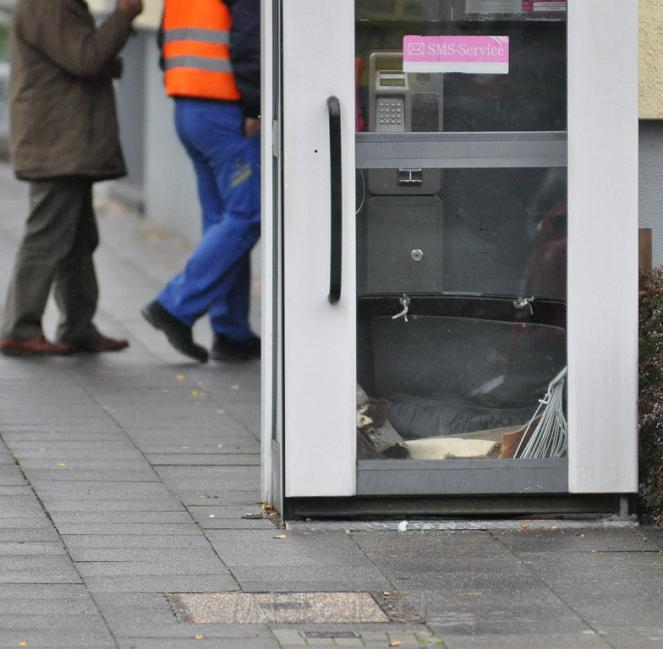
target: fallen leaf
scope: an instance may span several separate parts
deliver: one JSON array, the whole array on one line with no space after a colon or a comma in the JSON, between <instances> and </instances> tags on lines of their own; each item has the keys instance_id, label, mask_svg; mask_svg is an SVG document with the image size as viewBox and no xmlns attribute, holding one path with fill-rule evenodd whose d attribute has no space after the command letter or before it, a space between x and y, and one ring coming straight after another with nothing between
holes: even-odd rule
<instances>
[{"instance_id":1,"label":"fallen leaf","mask_svg":"<svg viewBox=\"0 0 663 649\"><path fill-rule=\"evenodd\" d=\"M247 514L243 514L241 518L243 519L252 520L256 520L264 518L262 513L245 513Z\"/></svg>"},{"instance_id":2,"label":"fallen leaf","mask_svg":"<svg viewBox=\"0 0 663 649\"><path fill-rule=\"evenodd\" d=\"M179 374L176 376L176 380L180 381L184 381L186 379L185 375L181 374Z\"/></svg>"},{"instance_id":3,"label":"fallen leaf","mask_svg":"<svg viewBox=\"0 0 663 649\"><path fill-rule=\"evenodd\" d=\"M194 637L195 640L202 640L204 639L204 635L200 634L196 634Z\"/></svg>"},{"instance_id":4,"label":"fallen leaf","mask_svg":"<svg viewBox=\"0 0 663 649\"><path fill-rule=\"evenodd\" d=\"M287 534L279 534L281 535L276 535L272 538L277 539L285 539L287 538Z\"/></svg>"},{"instance_id":5,"label":"fallen leaf","mask_svg":"<svg viewBox=\"0 0 663 649\"><path fill-rule=\"evenodd\" d=\"M208 518L213 519L217 518L216 517L214 514L210 514L208 517Z\"/></svg>"},{"instance_id":6,"label":"fallen leaf","mask_svg":"<svg viewBox=\"0 0 663 649\"><path fill-rule=\"evenodd\" d=\"M201 396L201 392L195 390L191 392L191 396L195 398Z\"/></svg>"},{"instance_id":7,"label":"fallen leaf","mask_svg":"<svg viewBox=\"0 0 663 649\"><path fill-rule=\"evenodd\" d=\"M58 468L66 468L66 464L61 462L60 462L56 464L57 469Z\"/></svg>"},{"instance_id":8,"label":"fallen leaf","mask_svg":"<svg viewBox=\"0 0 663 649\"><path fill-rule=\"evenodd\" d=\"M26 641L20 641L18 646L21 647L26 647L28 646L28 642Z\"/></svg>"},{"instance_id":9,"label":"fallen leaf","mask_svg":"<svg viewBox=\"0 0 663 649\"><path fill-rule=\"evenodd\" d=\"M241 385L233 385L232 384L231 389L236 391L241 389L240 386Z\"/></svg>"},{"instance_id":10,"label":"fallen leaf","mask_svg":"<svg viewBox=\"0 0 663 649\"><path fill-rule=\"evenodd\" d=\"M218 444L217 447L219 448L223 448L223 444Z\"/></svg>"},{"instance_id":11,"label":"fallen leaf","mask_svg":"<svg viewBox=\"0 0 663 649\"><path fill-rule=\"evenodd\" d=\"M397 640L390 642L389 647L400 647L401 645L401 641Z\"/></svg>"}]
</instances>

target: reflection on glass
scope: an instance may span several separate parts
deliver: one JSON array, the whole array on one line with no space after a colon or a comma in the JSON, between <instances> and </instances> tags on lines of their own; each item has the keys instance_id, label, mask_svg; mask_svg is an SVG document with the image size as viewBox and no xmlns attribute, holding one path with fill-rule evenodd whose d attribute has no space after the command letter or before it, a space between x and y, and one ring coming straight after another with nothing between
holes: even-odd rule
<instances>
[{"instance_id":1,"label":"reflection on glass","mask_svg":"<svg viewBox=\"0 0 663 649\"><path fill-rule=\"evenodd\" d=\"M466 168L443 164L357 170L357 236L358 354L357 427L359 459L539 459L565 456L567 178L565 167L550 167L542 154L538 165L535 152L527 163L510 165L497 155ZM390 147L389 137L407 138L409 133L467 133L468 142L476 132L562 132L566 127L565 2L548 2L546 12L534 11L535 4L527 0L358 0L356 35L357 131L380 134L384 147ZM508 73L439 72L409 73L403 67L403 39L407 36L494 36L509 44ZM438 158L444 158L444 142L440 140Z\"/></svg>"}]
</instances>

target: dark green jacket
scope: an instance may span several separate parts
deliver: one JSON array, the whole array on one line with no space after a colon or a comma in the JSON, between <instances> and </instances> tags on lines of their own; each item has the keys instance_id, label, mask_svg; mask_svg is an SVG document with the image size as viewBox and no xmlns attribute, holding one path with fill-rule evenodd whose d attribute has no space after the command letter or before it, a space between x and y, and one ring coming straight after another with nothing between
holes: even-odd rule
<instances>
[{"instance_id":1,"label":"dark green jacket","mask_svg":"<svg viewBox=\"0 0 663 649\"><path fill-rule=\"evenodd\" d=\"M118 55L130 34L130 20L123 13L115 12L98 28L84 0L18 0L13 14L11 56L11 154L15 172L19 178L30 180L76 176L98 179L116 178L126 174L126 169L120 145L112 77Z\"/></svg>"}]
</instances>

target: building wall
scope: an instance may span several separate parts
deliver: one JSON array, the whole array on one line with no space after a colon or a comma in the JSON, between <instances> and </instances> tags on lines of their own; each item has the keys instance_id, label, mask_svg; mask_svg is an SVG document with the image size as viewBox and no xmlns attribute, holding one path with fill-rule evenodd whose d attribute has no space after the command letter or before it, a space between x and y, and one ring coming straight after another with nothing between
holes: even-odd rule
<instances>
[{"instance_id":1,"label":"building wall","mask_svg":"<svg viewBox=\"0 0 663 649\"><path fill-rule=\"evenodd\" d=\"M659 0L640 0L640 119L663 119L663 2Z\"/></svg>"}]
</instances>

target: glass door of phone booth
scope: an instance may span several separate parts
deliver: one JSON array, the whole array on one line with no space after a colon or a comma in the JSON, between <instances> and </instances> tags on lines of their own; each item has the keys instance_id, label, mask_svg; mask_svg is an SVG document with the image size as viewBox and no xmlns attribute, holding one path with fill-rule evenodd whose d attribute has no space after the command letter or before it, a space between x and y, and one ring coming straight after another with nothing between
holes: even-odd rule
<instances>
[{"instance_id":1,"label":"glass door of phone booth","mask_svg":"<svg viewBox=\"0 0 663 649\"><path fill-rule=\"evenodd\" d=\"M281 27L275 45L282 67L274 137L282 149L274 186L281 191L282 337L282 385L285 398L275 439L284 463L283 497L560 494L569 493L569 347L567 339L569 230L576 215L569 213L567 159L569 72L566 1L510 0L315 0L275 4L274 18Z\"/></svg>"}]
</instances>

